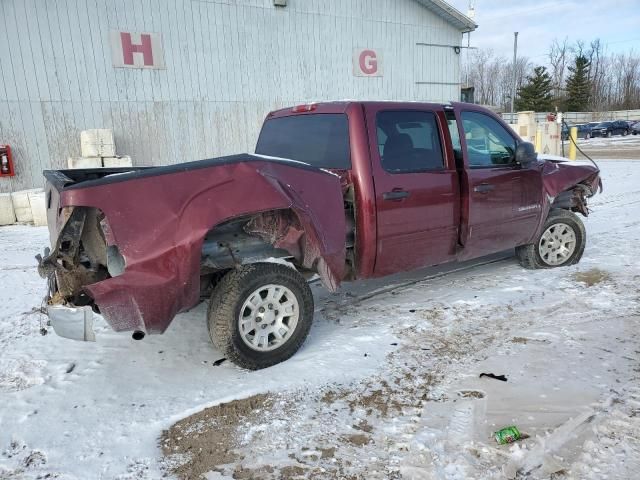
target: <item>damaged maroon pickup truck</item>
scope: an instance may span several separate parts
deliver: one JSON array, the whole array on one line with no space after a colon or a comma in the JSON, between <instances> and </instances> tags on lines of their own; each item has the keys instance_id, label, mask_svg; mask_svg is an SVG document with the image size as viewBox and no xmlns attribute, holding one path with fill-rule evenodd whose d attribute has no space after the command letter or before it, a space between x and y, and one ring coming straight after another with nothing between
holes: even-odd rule
<instances>
[{"instance_id":1,"label":"damaged maroon pickup truck","mask_svg":"<svg viewBox=\"0 0 640 480\"><path fill-rule=\"evenodd\" d=\"M499 117L482 107L462 103L440 104L373 102L333 102L297 106L268 114L254 153L237 155L159 167L141 168L45 171L51 247L39 261L39 272L49 283L48 310L52 326L60 336L93 341L92 315L99 312L115 331L132 331L134 339L165 331L175 316L209 297L208 326L212 342L237 364L254 370L288 359L298 350L310 330L314 309L308 279L317 274L328 289L335 290L341 282L382 276L423 267L479 257L515 247L518 259L525 268L546 268L575 264L582 256L586 243L585 228L576 214L588 215L587 200L602 186L597 167L538 160L531 144L522 141Z\"/></svg>"}]
</instances>

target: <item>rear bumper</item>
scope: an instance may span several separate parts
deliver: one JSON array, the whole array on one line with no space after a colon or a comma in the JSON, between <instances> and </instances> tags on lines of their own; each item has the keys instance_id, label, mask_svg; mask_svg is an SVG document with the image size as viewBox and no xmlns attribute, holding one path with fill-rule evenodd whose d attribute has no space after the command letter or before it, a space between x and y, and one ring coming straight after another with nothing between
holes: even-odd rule
<instances>
[{"instance_id":1,"label":"rear bumper","mask_svg":"<svg viewBox=\"0 0 640 480\"><path fill-rule=\"evenodd\" d=\"M93 329L93 312L90 306L78 307L70 307L62 305L50 305L47 309L49 320L55 332L59 336L75 340L86 341L95 341L95 335Z\"/></svg>"}]
</instances>

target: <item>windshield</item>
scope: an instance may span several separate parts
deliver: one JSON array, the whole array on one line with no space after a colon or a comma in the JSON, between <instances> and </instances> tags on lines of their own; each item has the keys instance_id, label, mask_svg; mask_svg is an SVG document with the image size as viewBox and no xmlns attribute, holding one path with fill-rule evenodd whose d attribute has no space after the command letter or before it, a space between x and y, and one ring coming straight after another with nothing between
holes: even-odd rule
<instances>
[{"instance_id":1,"label":"windshield","mask_svg":"<svg viewBox=\"0 0 640 480\"><path fill-rule=\"evenodd\" d=\"M268 119L263 127L254 153L300 161L320 168L351 169L348 125L347 116L343 114L306 114Z\"/></svg>"}]
</instances>

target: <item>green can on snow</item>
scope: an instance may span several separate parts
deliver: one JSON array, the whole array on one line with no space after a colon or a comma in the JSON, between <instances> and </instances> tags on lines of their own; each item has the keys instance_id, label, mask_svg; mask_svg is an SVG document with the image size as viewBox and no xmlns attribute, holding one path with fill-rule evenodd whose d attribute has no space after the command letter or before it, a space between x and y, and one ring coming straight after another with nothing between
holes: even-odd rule
<instances>
[{"instance_id":1,"label":"green can on snow","mask_svg":"<svg viewBox=\"0 0 640 480\"><path fill-rule=\"evenodd\" d=\"M494 433L495 438L498 444L506 444L514 442L521 438L521 434L516 426L510 426L502 429Z\"/></svg>"}]
</instances>

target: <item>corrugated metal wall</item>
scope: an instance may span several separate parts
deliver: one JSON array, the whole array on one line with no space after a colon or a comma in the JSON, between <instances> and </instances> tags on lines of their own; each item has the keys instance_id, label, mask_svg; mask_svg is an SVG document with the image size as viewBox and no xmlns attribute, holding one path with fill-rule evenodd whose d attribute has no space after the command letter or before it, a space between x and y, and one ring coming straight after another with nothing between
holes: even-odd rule
<instances>
[{"instance_id":1,"label":"corrugated metal wall","mask_svg":"<svg viewBox=\"0 0 640 480\"><path fill-rule=\"evenodd\" d=\"M42 185L41 170L65 167L67 156L80 154L79 131L90 128L113 128L118 153L131 155L135 164L159 164L179 162L253 150L261 122L268 111L278 107L314 100L337 99L378 99L447 100L459 98L459 56L450 48L421 46L416 43L459 45L461 32L413 0L289 0L287 8L275 8L271 0L1 0L0 5L0 142L13 146L17 175L12 180L0 179L0 192ZM166 69L160 70L113 68L108 34L112 30L161 33ZM356 46L383 50L384 77L374 78L352 76L352 52Z\"/></svg>"}]
</instances>

